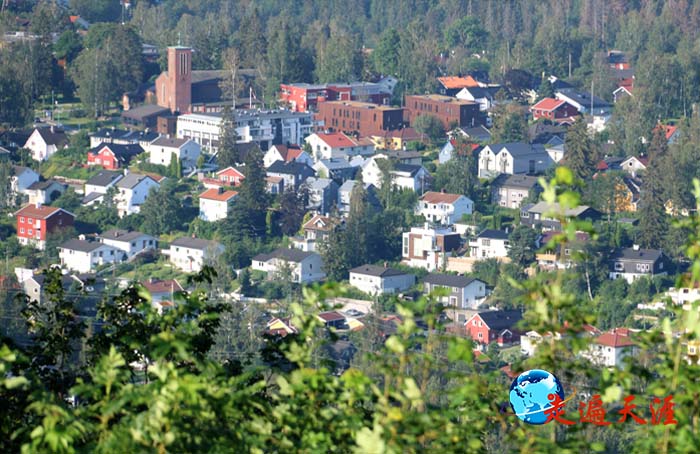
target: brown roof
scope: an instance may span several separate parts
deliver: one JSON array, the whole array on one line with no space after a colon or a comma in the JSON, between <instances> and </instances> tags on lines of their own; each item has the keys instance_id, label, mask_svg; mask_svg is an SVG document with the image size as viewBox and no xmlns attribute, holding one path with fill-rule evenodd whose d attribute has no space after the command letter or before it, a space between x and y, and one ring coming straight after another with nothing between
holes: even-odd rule
<instances>
[{"instance_id":1,"label":"brown roof","mask_svg":"<svg viewBox=\"0 0 700 454\"><path fill-rule=\"evenodd\" d=\"M311 230L330 231L333 226L333 220L329 217L323 216L316 214L310 219L305 223L303 224L302 228L306 230ZM322 226L317 225L321 221Z\"/></svg>"},{"instance_id":2,"label":"brown roof","mask_svg":"<svg viewBox=\"0 0 700 454\"><path fill-rule=\"evenodd\" d=\"M225 191L219 191L219 189L212 188L205 191L199 195L200 200L202 198L211 200L220 201L227 201L231 199L236 196L239 192L229 190Z\"/></svg>"},{"instance_id":3,"label":"brown roof","mask_svg":"<svg viewBox=\"0 0 700 454\"><path fill-rule=\"evenodd\" d=\"M545 98L532 106L532 109L542 110L547 111L551 111L556 109L565 103L565 101L553 98Z\"/></svg>"},{"instance_id":4,"label":"brown roof","mask_svg":"<svg viewBox=\"0 0 700 454\"><path fill-rule=\"evenodd\" d=\"M318 317L322 319L323 321L328 322L336 321L340 320L344 320L345 318L343 315L336 311L328 311L330 312L325 312L318 314Z\"/></svg>"},{"instance_id":5,"label":"brown roof","mask_svg":"<svg viewBox=\"0 0 700 454\"><path fill-rule=\"evenodd\" d=\"M15 215L24 216L39 219L46 219L52 216L58 212L62 211L68 214L73 217L76 217L71 213L58 207L44 206L46 205L37 206L33 204L28 204L16 212Z\"/></svg>"},{"instance_id":6,"label":"brown roof","mask_svg":"<svg viewBox=\"0 0 700 454\"><path fill-rule=\"evenodd\" d=\"M478 81L471 76L462 77L456 76L447 76L445 77L438 77L438 79L445 88L450 89L454 89L472 87L478 87L479 85Z\"/></svg>"},{"instance_id":7,"label":"brown roof","mask_svg":"<svg viewBox=\"0 0 700 454\"><path fill-rule=\"evenodd\" d=\"M177 280L171 279L169 280L149 280L141 282L141 283L149 292L154 293L166 293L184 290Z\"/></svg>"},{"instance_id":8,"label":"brown roof","mask_svg":"<svg viewBox=\"0 0 700 454\"><path fill-rule=\"evenodd\" d=\"M625 328L616 328L604 333L598 337L595 341L597 344L605 346L619 348L624 347L631 346L635 345L630 336L630 331Z\"/></svg>"},{"instance_id":9,"label":"brown roof","mask_svg":"<svg viewBox=\"0 0 700 454\"><path fill-rule=\"evenodd\" d=\"M333 133L317 133L317 136L331 148L352 147L356 145L353 140L344 134L339 132L335 132Z\"/></svg>"},{"instance_id":10,"label":"brown roof","mask_svg":"<svg viewBox=\"0 0 700 454\"><path fill-rule=\"evenodd\" d=\"M451 204L457 201L462 195L430 191L425 193L421 199L421 201L434 204L441 203L446 203Z\"/></svg>"}]
</instances>

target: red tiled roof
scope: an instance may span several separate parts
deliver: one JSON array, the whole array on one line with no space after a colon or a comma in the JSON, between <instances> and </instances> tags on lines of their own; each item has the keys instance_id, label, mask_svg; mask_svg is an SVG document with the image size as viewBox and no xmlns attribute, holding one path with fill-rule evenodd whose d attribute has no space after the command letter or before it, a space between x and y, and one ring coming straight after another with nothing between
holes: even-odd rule
<instances>
[{"instance_id":1,"label":"red tiled roof","mask_svg":"<svg viewBox=\"0 0 700 454\"><path fill-rule=\"evenodd\" d=\"M597 338L595 342L600 345L610 347L619 348L624 347L631 346L635 345L629 336L630 332L627 328L616 328L612 330L604 333Z\"/></svg>"},{"instance_id":2,"label":"red tiled roof","mask_svg":"<svg viewBox=\"0 0 700 454\"><path fill-rule=\"evenodd\" d=\"M286 162L290 162L296 159L300 156L303 151L303 149L297 146L290 146L288 147L287 148L287 153L285 159Z\"/></svg>"},{"instance_id":3,"label":"red tiled roof","mask_svg":"<svg viewBox=\"0 0 700 454\"><path fill-rule=\"evenodd\" d=\"M479 87L478 81L471 76L462 77L454 76L448 76L444 77L438 77L438 79L445 88L450 89L468 88L475 87Z\"/></svg>"},{"instance_id":4,"label":"red tiled roof","mask_svg":"<svg viewBox=\"0 0 700 454\"><path fill-rule=\"evenodd\" d=\"M306 229L315 230L329 231L332 229L333 223L332 219L329 217L323 216L316 214L310 219L305 223L303 224L302 228L306 230ZM317 226L317 224L320 220L324 225L321 227Z\"/></svg>"},{"instance_id":5,"label":"red tiled roof","mask_svg":"<svg viewBox=\"0 0 700 454\"><path fill-rule=\"evenodd\" d=\"M599 170L604 170L608 169L608 164L603 160L602 160L596 165L596 169Z\"/></svg>"},{"instance_id":6,"label":"red tiled roof","mask_svg":"<svg viewBox=\"0 0 700 454\"><path fill-rule=\"evenodd\" d=\"M318 133L317 136L331 148L352 147L356 145L354 141L342 133L337 132L335 133Z\"/></svg>"},{"instance_id":7,"label":"red tiled roof","mask_svg":"<svg viewBox=\"0 0 700 454\"><path fill-rule=\"evenodd\" d=\"M439 203L447 203L451 204L457 201L461 196L458 194L454 194L437 192L429 191L422 196L420 200L424 202L436 204Z\"/></svg>"},{"instance_id":8,"label":"red tiled roof","mask_svg":"<svg viewBox=\"0 0 700 454\"><path fill-rule=\"evenodd\" d=\"M28 204L16 212L15 215L24 216L39 219L46 219L52 216L58 212L63 211L73 217L76 217L72 214L58 207L54 207L42 205L37 207L36 205L32 204Z\"/></svg>"},{"instance_id":9,"label":"red tiled roof","mask_svg":"<svg viewBox=\"0 0 700 454\"><path fill-rule=\"evenodd\" d=\"M340 320L344 320L345 318L343 315L336 311L328 311L330 312L325 312L318 314L318 317L322 319L323 321L328 322L336 321Z\"/></svg>"},{"instance_id":10,"label":"red tiled roof","mask_svg":"<svg viewBox=\"0 0 700 454\"><path fill-rule=\"evenodd\" d=\"M244 177L244 174L235 168L233 167L228 167L219 171L215 174L218 176L225 174L228 175L233 175L237 176Z\"/></svg>"},{"instance_id":11,"label":"red tiled roof","mask_svg":"<svg viewBox=\"0 0 700 454\"><path fill-rule=\"evenodd\" d=\"M202 198L210 200L221 201L227 201L231 199L236 196L239 192L229 190L225 191L219 191L219 189L213 188L208 189L199 195L200 200Z\"/></svg>"},{"instance_id":12,"label":"red tiled roof","mask_svg":"<svg viewBox=\"0 0 700 454\"><path fill-rule=\"evenodd\" d=\"M141 283L149 292L154 293L165 293L177 291L183 291L182 287L177 280L170 279L168 280L149 280L141 282Z\"/></svg>"},{"instance_id":13,"label":"red tiled roof","mask_svg":"<svg viewBox=\"0 0 700 454\"><path fill-rule=\"evenodd\" d=\"M631 93L633 89L634 85L634 78L624 78L619 81L619 85L618 86L623 88L629 92Z\"/></svg>"},{"instance_id":14,"label":"red tiled roof","mask_svg":"<svg viewBox=\"0 0 700 454\"><path fill-rule=\"evenodd\" d=\"M565 101L553 98L544 98L533 106L532 106L531 110L538 110L551 111L556 109L565 103Z\"/></svg>"},{"instance_id":15,"label":"red tiled roof","mask_svg":"<svg viewBox=\"0 0 700 454\"><path fill-rule=\"evenodd\" d=\"M671 138L676 131L677 129L677 127L672 125L666 125L664 126L665 132L665 136L667 140Z\"/></svg>"}]
</instances>

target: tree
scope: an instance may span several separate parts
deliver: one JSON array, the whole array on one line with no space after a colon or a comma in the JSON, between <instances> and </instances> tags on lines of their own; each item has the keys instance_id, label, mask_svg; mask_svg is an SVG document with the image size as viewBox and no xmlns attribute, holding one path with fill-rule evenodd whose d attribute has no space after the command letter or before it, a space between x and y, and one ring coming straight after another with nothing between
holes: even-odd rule
<instances>
[{"instance_id":1,"label":"tree","mask_svg":"<svg viewBox=\"0 0 700 454\"><path fill-rule=\"evenodd\" d=\"M236 48L229 48L224 51L222 57L224 69L227 75L221 80L220 85L224 99L230 99L234 101L234 105L237 97L244 87L243 86L243 80L240 75L241 60L241 56Z\"/></svg>"},{"instance_id":2,"label":"tree","mask_svg":"<svg viewBox=\"0 0 700 454\"><path fill-rule=\"evenodd\" d=\"M475 170L475 160L471 148L471 144L465 143L461 143L458 141L456 145L453 157L447 162L438 166L433 183L432 187L438 190L444 190L449 193L457 194L461 194L474 199L475 186L478 181Z\"/></svg>"},{"instance_id":3,"label":"tree","mask_svg":"<svg viewBox=\"0 0 700 454\"><path fill-rule=\"evenodd\" d=\"M347 239L344 231L338 226L334 226L326 238L321 240L318 245L320 254L324 265L324 271L329 279L338 282L346 278L349 270L351 266L348 260Z\"/></svg>"},{"instance_id":4,"label":"tree","mask_svg":"<svg viewBox=\"0 0 700 454\"><path fill-rule=\"evenodd\" d=\"M467 16L454 21L450 26L445 29L444 37L445 45L450 48L461 47L465 48L473 52L480 52L485 46L488 35L488 33L482 26L478 18L474 16Z\"/></svg>"},{"instance_id":5,"label":"tree","mask_svg":"<svg viewBox=\"0 0 700 454\"><path fill-rule=\"evenodd\" d=\"M271 26L267 49L267 64L265 68L266 85L265 90L266 96L270 99L276 99L276 94L279 89L279 84L301 81L309 82L313 67L309 56L305 54L299 44L299 39L295 39L300 32L297 27L293 27L285 17Z\"/></svg>"},{"instance_id":6,"label":"tree","mask_svg":"<svg viewBox=\"0 0 700 454\"><path fill-rule=\"evenodd\" d=\"M181 199L174 194L174 182L166 179L160 188L152 188L148 196L141 207L140 213L143 217L143 222L140 228L146 233L157 236L181 229L183 220L182 215L183 208Z\"/></svg>"},{"instance_id":7,"label":"tree","mask_svg":"<svg viewBox=\"0 0 700 454\"><path fill-rule=\"evenodd\" d=\"M90 22L108 22L116 20L120 17L121 8L119 3L109 0L70 0L70 6L73 11L86 20Z\"/></svg>"},{"instance_id":8,"label":"tree","mask_svg":"<svg viewBox=\"0 0 700 454\"><path fill-rule=\"evenodd\" d=\"M54 46L54 54L57 59L64 59L69 66L75 59L83 48L82 38L79 34L72 30L67 30L60 35Z\"/></svg>"},{"instance_id":9,"label":"tree","mask_svg":"<svg viewBox=\"0 0 700 454\"><path fill-rule=\"evenodd\" d=\"M217 162L221 168L238 165L240 161L237 144L238 137L236 131L236 126L235 113L229 106L225 106L222 115L222 120L220 128L220 137L218 149L216 156Z\"/></svg>"},{"instance_id":10,"label":"tree","mask_svg":"<svg viewBox=\"0 0 700 454\"><path fill-rule=\"evenodd\" d=\"M355 37L345 32L333 34L317 55L315 72L317 80L322 83L327 82L350 82L358 80L360 78L362 67L362 60L359 46Z\"/></svg>"},{"instance_id":11,"label":"tree","mask_svg":"<svg viewBox=\"0 0 700 454\"><path fill-rule=\"evenodd\" d=\"M264 58L267 48L267 44L262 21L260 17L258 8L254 7L250 13L243 17L238 32L238 40L241 46L241 62L248 67L253 67L257 66L262 58Z\"/></svg>"},{"instance_id":12,"label":"tree","mask_svg":"<svg viewBox=\"0 0 700 454\"><path fill-rule=\"evenodd\" d=\"M374 69L377 73L384 75L394 75L398 74L399 66L398 58L400 47L400 35L396 29L392 28L384 31L381 36L378 44L372 54L372 58Z\"/></svg>"},{"instance_id":13,"label":"tree","mask_svg":"<svg viewBox=\"0 0 700 454\"><path fill-rule=\"evenodd\" d=\"M445 129L443 123L435 116L428 114L423 114L417 116L413 121L413 126L419 133L427 135L430 139L432 146L436 145L440 141L445 139Z\"/></svg>"},{"instance_id":14,"label":"tree","mask_svg":"<svg viewBox=\"0 0 700 454\"><path fill-rule=\"evenodd\" d=\"M279 199L280 224L281 234L289 236L294 235L299 229L303 218L306 211L306 207L308 203L308 187L303 183L297 192L292 188L287 188L281 195Z\"/></svg>"},{"instance_id":15,"label":"tree","mask_svg":"<svg viewBox=\"0 0 700 454\"><path fill-rule=\"evenodd\" d=\"M569 129L566 136L565 141L566 156L565 158L566 164L571 170L576 178L583 180L588 180L592 175L595 170L596 159L597 157L586 123L583 117L579 117Z\"/></svg>"},{"instance_id":16,"label":"tree","mask_svg":"<svg viewBox=\"0 0 700 454\"><path fill-rule=\"evenodd\" d=\"M500 105L495 108L493 124L491 131L492 142L497 143L519 142L525 140L527 133L527 127L523 113L519 108L504 105Z\"/></svg>"},{"instance_id":17,"label":"tree","mask_svg":"<svg viewBox=\"0 0 700 454\"><path fill-rule=\"evenodd\" d=\"M639 235L638 240L641 246L648 248L658 248L663 246L664 240L662 233L668 231L668 225L665 210L665 202L663 186L662 161L667 154L667 142L663 127L656 127L649 149L649 160L643 186L641 190L639 205Z\"/></svg>"},{"instance_id":18,"label":"tree","mask_svg":"<svg viewBox=\"0 0 700 454\"><path fill-rule=\"evenodd\" d=\"M535 259L536 243L538 235L536 231L528 226L520 224L512 231L509 237L509 241L510 247L508 251L508 255L514 263L522 267L526 267L532 263Z\"/></svg>"},{"instance_id":19,"label":"tree","mask_svg":"<svg viewBox=\"0 0 700 454\"><path fill-rule=\"evenodd\" d=\"M369 255L368 243L370 224L367 222L371 214L371 210L369 206L367 191L361 179L354 186L351 192L350 205L345 232L345 247L347 251L347 262L350 267L358 266L364 263Z\"/></svg>"},{"instance_id":20,"label":"tree","mask_svg":"<svg viewBox=\"0 0 700 454\"><path fill-rule=\"evenodd\" d=\"M553 88L552 84L547 77L544 77L541 82L537 91L538 98L542 99L545 98L553 98L555 94Z\"/></svg>"},{"instance_id":21,"label":"tree","mask_svg":"<svg viewBox=\"0 0 700 454\"><path fill-rule=\"evenodd\" d=\"M242 296L249 294L252 288L251 282L250 275L248 268L244 268L239 274L238 279L240 283L240 287L239 289Z\"/></svg>"}]
</instances>

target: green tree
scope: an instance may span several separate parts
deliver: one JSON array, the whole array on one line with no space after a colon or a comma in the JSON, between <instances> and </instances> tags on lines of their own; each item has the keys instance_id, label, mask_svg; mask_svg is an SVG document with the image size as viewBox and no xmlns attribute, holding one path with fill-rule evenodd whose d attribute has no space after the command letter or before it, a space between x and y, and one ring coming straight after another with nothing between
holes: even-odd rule
<instances>
[{"instance_id":1,"label":"green tree","mask_svg":"<svg viewBox=\"0 0 700 454\"><path fill-rule=\"evenodd\" d=\"M428 114L417 115L413 122L412 126L420 133L428 136L433 146L445 139L445 129L443 123L435 116Z\"/></svg>"},{"instance_id":2,"label":"green tree","mask_svg":"<svg viewBox=\"0 0 700 454\"><path fill-rule=\"evenodd\" d=\"M372 58L374 69L377 73L384 75L394 75L398 74L399 66L398 60L400 47L400 35L396 29L392 28L384 31L381 36L378 44L372 54Z\"/></svg>"},{"instance_id":3,"label":"green tree","mask_svg":"<svg viewBox=\"0 0 700 454\"><path fill-rule=\"evenodd\" d=\"M70 65L75 59L83 48L82 39L79 34L72 30L67 30L60 35L53 48L56 59L65 59L67 64Z\"/></svg>"},{"instance_id":4,"label":"green tree","mask_svg":"<svg viewBox=\"0 0 700 454\"><path fill-rule=\"evenodd\" d=\"M310 58L305 53L299 44L299 39L294 38L301 32L288 21L285 17L271 27L268 39L267 54L267 64L265 68L265 94L270 99L275 99L280 83L289 83L301 81L309 81L313 65L309 62Z\"/></svg>"},{"instance_id":5,"label":"green tree","mask_svg":"<svg viewBox=\"0 0 700 454\"><path fill-rule=\"evenodd\" d=\"M225 106L222 115L222 120L220 128L220 137L218 149L216 156L217 162L220 168L225 168L231 166L237 166L240 162L240 157L238 151L235 114L229 106Z\"/></svg>"},{"instance_id":6,"label":"green tree","mask_svg":"<svg viewBox=\"0 0 700 454\"><path fill-rule=\"evenodd\" d=\"M483 28L481 23L477 17L473 16L467 16L454 21L450 26L445 29L444 36L445 45L450 48L463 47L473 52L479 52L484 49L488 36L488 32Z\"/></svg>"},{"instance_id":7,"label":"green tree","mask_svg":"<svg viewBox=\"0 0 700 454\"><path fill-rule=\"evenodd\" d=\"M300 227L303 218L306 211L306 207L308 203L308 187L303 183L297 192L292 188L287 188L281 195L279 199L280 225L281 234L289 236L296 234Z\"/></svg>"},{"instance_id":8,"label":"green tree","mask_svg":"<svg viewBox=\"0 0 700 454\"><path fill-rule=\"evenodd\" d=\"M534 229L524 225L519 225L513 230L509 236L509 241L510 247L508 251L508 255L514 263L522 267L528 267L535 259L536 243L538 235Z\"/></svg>"},{"instance_id":9,"label":"green tree","mask_svg":"<svg viewBox=\"0 0 700 454\"><path fill-rule=\"evenodd\" d=\"M267 43L263 24L257 7L254 7L250 13L243 17L238 32L238 40L241 45L241 56L242 64L248 67L256 67L259 63L261 58L264 58L267 48Z\"/></svg>"},{"instance_id":10,"label":"green tree","mask_svg":"<svg viewBox=\"0 0 700 454\"><path fill-rule=\"evenodd\" d=\"M525 140L527 133L527 125L522 111L518 108L503 106L496 106L494 114L493 125L491 132L492 142L497 143L502 143L519 142Z\"/></svg>"},{"instance_id":11,"label":"green tree","mask_svg":"<svg viewBox=\"0 0 700 454\"><path fill-rule=\"evenodd\" d=\"M358 80L361 76L362 62L360 51L360 47L355 37L345 32L341 32L333 35L320 50L317 56L315 72L317 80L322 83L327 82L350 82Z\"/></svg>"},{"instance_id":12,"label":"green tree","mask_svg":"<svg viewBox=\"0 0 700 454\"><path fill-rule=\"evenodd\" d=\"M656 248L664 246L664 239L662 233L668 231L668 224L665 211L665 202L663 184L662 161L668 152L664 129L659 127L655 131L649 149L649 161L640 196L639 207L640 220L638 241L641 246L648 248Z\"/></svg>"},{"instance_id":13,"label":"green tree","mask_svg":"<svg viewBox=\"0 0 700 454\"><path fill-rule=\"evenodd\" d=\"M182 229L182 225L183 221L182 216L183 208L181 199L174 194L174 182L166 179L160 188L152 188L144 203L142 204L140 212L143 218L141 228L143 232L156 236Z\"/></svg>"},{"instance_id":14,"label":"green tree","mask_svg":"<svg viewBox=\"0 0 700 454\"><path fill-rule=\"evenodd\" d=\"M108 22L117 20L120 16L121 8L119 3L108 0L70 0L69 4L71 9L77 14L90 22Z\"/></svg>"},{"instance_id":15,"label":"green tree","mask_svg":"<svg viewBox=\"0 0 700 454\"><path fill-rule=\"evenodd\" d=\"M546 76L542 80L537 91L538 98L542 99L545 98L553 98L555 94L553 88L552 84Z\"/></svg>"},{"instance_id":16,"label":"green tree","mask_svg":"<svg viewBox=\"0 0 700 454\"><path fill-rule=\"evenodd\" d=\"M475 200L475 187L478 180L475 171L475 161L470 144L466 144L462 145L458 143L455 150L454 156L447 162L438 166L433 183L432 187L437 190L444 190L449 193L461 194Z\"/></svg>"},{"instance_id":17,"label":"green tree","mask_svg":"<svg viewBox=\"0 0 700 454\"><path fill-rule=\"evenodd\" d=\"M595 166L597 157L593 142L588 131L585 120L580 116L569 129L565 139L566 158L565 158L567 167L570 168L576 178L583 180L588 180L592 175L595 170Z\"/></svg>"}]
</instances>

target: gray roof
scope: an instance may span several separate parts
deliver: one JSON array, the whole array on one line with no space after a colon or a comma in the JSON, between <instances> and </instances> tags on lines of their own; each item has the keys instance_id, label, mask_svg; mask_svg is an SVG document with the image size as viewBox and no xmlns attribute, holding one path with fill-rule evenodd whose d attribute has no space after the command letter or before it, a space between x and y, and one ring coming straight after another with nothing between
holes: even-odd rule
<instances>
[{"instance_id":1,"label":"gray roof","mask_svg":"<svg viewBox=\"0 0 700 454\"><path fill-rule=\"evenodd\" d=\"M122 241L127 242L147 235L141 232L135 231L130 232L126 230L118 229L113 229L103 232L100 236L101 238L116 241Z\"/></svg>"},{"instance_id":2,"label":"gray roof","mask_svg":"<svg viewBox=\"0 0 700 454\"><path fill-rule=\"evenodd\" d=\"M319 160L319 164L323 165L327 170L347 169L356 167L351 162L344 159L338 158L333 158L331 159L325 159Z\"/></svg>"},{"instance_id":3,"label":"gray roof","mask_svg":"<svg viewBox=\"0 0 700 454\"><path fill-rule=\"evenodd\" d=\"M170 114L170 109L153 104L146 104L131 109L122 113L121 116L127 118L133 119L141 122L144 118L152 116L156 116L159 114Z\"/></svg>"},{"instance_id":4,"label":"gray roof","mask_svg":"<svg viewBox=\"0 0 700 454\"><path fill-rule=\"evenodd\" d=\"M323 190L332 185L333 181L332 179L324 178L316 178L312 177L306 180L306 184L310 190Z\"/></svg>"},{"instance_id":5,"label":"gray roof","mask_svg":"<svg viewBox=\"0 0 700 454\"><path fill-rule=\"evenodd\" d=\"M424 282L433 285L437 285L441 286L462 288L466 287L475 281L483 282L472 277L458 275L442 274L431 273L425 277Z\"/></svg>"},{"instance_id":6,"label":"gray roof","mask_svg":"<svg viewBox=\"0 0 700 454\"><path fill-rule=\"evenodd\" d=\"M489 229L485 229L479 234L477 238L485 238L503 240L508 240L509 236L506 232L499 230Z\"/></svg>"},{"instance_id":7,"label":"gray roof","mask_svg":"<svg viewBox=\"0 0 700 454\"><path fill-rule=\"evenodd\" d=\"M101 143L99 145L90 150L91 153L96 154L105 147L112 151L112 152L119 161L123 162L127 162L133 157L144 152L143 148L137 143L129 144Z\"/></svg>"},{"instance_id":8,"label":"gray roof","mask_svg":"<svg viewBox=\"0 0 700 454\"><path fill-rule=\"evenodd\" d=\"M471 138L475 138L479 140L491 140L491 133L487 128L482 125L474 127L466 128L460 128L467 136Z\"/></svg>"},{"instance_id":9,"label":"gray roof","mask_svg":"<svg viewBox=\"0 0 700 454\"><path fill-rule=\"evenodd\" d=\"M92 192L82 198L81 202L82 204L86 204L101 198L104 197L105 194L97 192Z\"/></svg>"},{"instance_id":10,"label":"gray roof","mask_svg":"<svg viewBox=\"0 0 700 454\"><path fill-rule=\"evenodd\" d=\"M86 185L90 185L106 187L123 177L123 173L104 170L102 170L92 177L86 181Z\"/></svg>"},{"instance_id":11,"label":"gray roof","mask_svg":"<svg viewBox=\"0 0 700 454\"><path fill-rule=\"evenodd\" d=\"M267 169L267 173L295 175L305 172L309 174L315 174L315 170L306 164L295 161L288 162L280 161L276 161Z\"/></svg>"},{"instance_id":12,"label":"gray roof","mask_svg":"<svg viewBox=\"0 0 700 454\"><path fill-rule=\"evenodd\" d=\"M502 187L509 188L530 189L538 184L538 177L523 175L516 175L500 174L492 183L492 187Z\"/></svg>"},{"instance_id":13,"label":"gray roof","mask_svg":"<svg viewBox=\"0 0 700 454\"><path fill-rule=\"evenodd\" d=\"M25 172L30 171L36 173L31 169L27 167L14 165L13 168L13 175L18 176L24 173Z\"/></svg>"},{"instance_id":14,"label":"gray roof","mask_svg":"<svg viewBox=\"0 0 700 454\"><path fill-rule=\"evenodd\" d=\"M177 138L170 138L162 136L152 142L151 145L158 146L175 148L179 148L187 142L189 141L189 139Z\"/></svg>"},{"instance_id":15,"label":"gray roof","mask_svg":"<svg viewBox=\"0 0 700 454\"><path fill-rule=\"evenodd\" d=\"M581 92L574 90L570 90L565 92L560 92L560 95L569 99L589 109L591 108L591 98L593 101L593 108L601 108L610 107L611 104L596 96L591 97L590 93Z\"/></svg>"},{"instance_id":16,"label":"gray roof","mask_svg":"<svg viewBox=\"0 0 700 454\"><path fill-rule=\"evenodd\" d=\"M404 164L395 164L392 173L405 173L411 176L415 176L423 167L420 165Z\"/></svg>"},{"instance_id":17,"label":"gray roof","mask_svg":"<svg viewBox=\"0 0 700 454\"><path fill-rule=\"evenodd\" d=\"M171 246L178 246L187 248L194 249L204 250L210 247L216 247L220 246L220 243L204 239L187 237L182 237L175 240L170 243Z\"/></svg>"},{"instance_id":18,"label":"gray roof","mask_svg":"<svg viewBox=\"0 0 700 454\"><path fill-rule=\"evenodd\" d=\"M548 213L557 213L560 209L559 204L557 203L550 204L546 202L542 201L534 205L525 210L531 213L537 213L546 215ZM582 205L575 208L565 210L564 215L570 217L576 217L580 215L591 208L585 205Z\"/></svg>"},{"instance_id":19,"label":"gray roof","mask_svg":"<svg viewBox=\"0 0 700 454\"><path fill-rule=\"evenodd\" d=\"M626 248L622 249L616 249L611 256L611 260L622 261L645 262L655 262L663 256L663 252L661 250L651 249L643 249Z\"/></svg>"},{"instance_id":20,"label":"gray roof","mask_svg":"<svg viewBox=\"0 0 700 454\"><path fill-rule=\"evenodd\" d=\"M64 184L55 180L47 180L43 181L38 181L31 184L28 188L28 189L33 190L44 190L48 189L52 186L54 185L58 185L62 187L66 187L68 186Z\"/></svg>"},{"instance_id":21,"label":"gray roof","mask_svg":"<svg viewBox=\"0 0 700 454\"><path fill-rule=\"evenodd\" d=\"M137 185L143 180L147 178L151 178L150 176L136 173L129 173L118 181L115 185L119 188L130 189Z\"/></svg>"},{"instance_id":22,"label":"gray roof","mask_svg":"<svg viewBox=\"0 0 700 454\"><path fill-rule=\"evenodd\" d=\"M266 262L274 258L281 259L290 262L299 263L309 257L316 255L315 253L303 251L299 249L287 248L279 248L267 254L259 254L252 258L255 261Z\"/></svg>"},{"instance_id":23,"label":"gray roof","mask_svg":"<svg viewBox=\"0 0 700 454\"><path fill-rule=\"evenodd\" d=\"M77 239L70 239L64 243L59 246L59 248L73 250L83 252L90 252L104 245L102 243L95 241L89 241Z\"/></svg>"},{"instance_id":24,"label":"gray roof","mask_svg":"<svg viewBox=\"0 0 700 454\"><path fill-rule=\"evenodd\" d=\"M402 271L391 268L367 264L351 269L350 273L360 274L381 277L387 277L405 275L410 275L410 273L406 273Z\"/></svg>"},{"instance_id":25,"label":"gray roof","mask_svg":"<svg viewBox=\"0 0 700 454\"><path fill-rule=\"evenodd\" d=\"M518 157L536 154L547 154L547 153L543 145L539 144L530 144L522 142L517 142L513 143L507 143L491 144L487 146L496 154L500 153L505 148L514 157Z\"/></svg>"},{"instance_id":26,"label":"gray roof","mask_svg":"<svg viewBox=\"0 0 700 454\"><path fill-rule=\"evenodd\" d=\"M495 330L512 329L522 318L522 313L518 310L505 310L503 311L490 311L480 312L476 314L480 317L489 328Z\"/></svg>"},{"instance_id":27,"label":"gray roof","mask_svg":"<svg viewBox=\"0 0 700 454\"><path fill-rule=\"evenodd\" d=\"M63 131L56 130L49 127L44 127L36 129L44 141L49 145L55 145L58 147L62 146L68 143L68 139L66 135Z\"/></svg>"}]
</instances>

